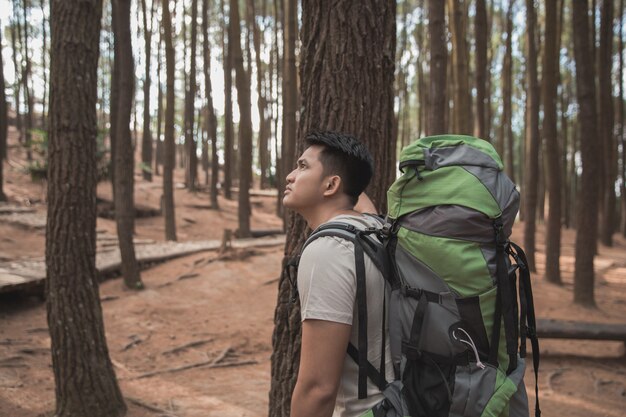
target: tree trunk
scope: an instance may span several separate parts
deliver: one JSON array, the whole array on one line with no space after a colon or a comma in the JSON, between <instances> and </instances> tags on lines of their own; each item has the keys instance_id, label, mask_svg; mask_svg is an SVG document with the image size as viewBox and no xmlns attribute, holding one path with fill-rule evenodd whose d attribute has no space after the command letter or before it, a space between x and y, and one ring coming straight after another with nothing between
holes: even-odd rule
<instances>
[{"instance_id":1,"label":"tree trunk","mask_svg":"<svg viewBox=\"0 0 626 417\"><path fill-rule=\"evenodd\" d=\"M487 86L486 91L487 97L487 101L485 105L485 130L487 135L484 139L492 143L494 140L492 134L492 116L493 112L492 105L490 98L492 93L492 78L491 74L494 56L494 49L491 42L488 41L488 59L486 75L486 82ZM493 31L494 9L494 0L491 0L489 9L488 20L488 39L490 41Z\"/></svg>"},{"instance_id":2,"label":"tree trunk","mask_svg":"<svg viewBox=\"0 0 626 417\"><path fill-rule=\"evenodd\" d=\"M185 180L188 190L193 191L196 189L197 179L197 153L196 155L197 145L193 135L194 127L194 121L195 113L194 104L196 92L196 56L197 34L197 0L191 0L191 27L190 66L187 78L187 86L185 98L184 126L186 165Z\"/></svg>"},{"instance_id":3,"label":"tree trunk","mask_svg":"<svg viewBox=\"0 0 626 417\"><path fill-rule=\"evenodd\" d=\"M48 50L47 33L48 22L46 18L46 8L45 1L41 0L40 4L42 16L42 64L43 86L42 111L41 112L41 128L46 131L47 127L47 119L46 110L48 87L48 70L47 59L49 52Z\"/></svg>"},{"instance_id":4,"label":"tree trunk","mask_svg":"<svg viewBox=\"0 0 626 417\"><path fill-rule=\"evenodd\" d=\"M604 189L601 193L603 197L603 204L602 223L600 229L600 242L609 247L613 245L613 235L616 223L616 206L615 183L617 175L617 148L613 134L614 122L614 114L612 77L613 31L614 22L613 13L613 0L604 0L602 3L599 57L599 82L600 110L599 115L600 131L604 154L601 158L604 169Z\"/></svg>"},{"instance_id":5,"label":"tree trunk","mask_svg":"<svg viewBox=\"0 0 626 417\"><path fill-rule=\"evenodd\" d=\"M177 241L176 230L173 179L176 152L174 136L175 94L175 51L173 46L172 31L172 25L169 7L169 1L162 0L162 20L166 59L166 102L164 136L164 156L163 179L163 202L162 206L165 220L165 236L166 240Z\"/></svg>"},{"instance_id":6,"label":"tree trunk","mask_svg":"<svg viewBox=\"0 0 626 417\"><path fill-rule=\"evenodd\" d=\"M252 31L255 54L256 75L258 100L257 103L259 118L259 127L258 144L260 172L260 189L267 188L268 164L267 137L267 124L268 122L266 114L267 103L266 94L263 88L263 81L264 77L263 64L261 58L261 35L260 30L256 21L256 16L254 0L247 0L247 7L248 25Z\"/></svg>"},{"instance_id":7,"label":"tree trunk","mask_svg":"<svg viewBox=\"0 0 626 417\"><path fill-rule=\"evenodd\" d=\"M4 162L7 158L7 147L8 125L8 112L5 89L4 66L2 51L2 35L0 32L0 201L8 201L3 189L4 186L3 167Z\"/></svg>"},{"instance_id":8,"label":"tree trunk","mask_svg":"<svg viewBox=\"0 0 626 417\"><path fill-rule=\"evenodd\" d=\"M619 136L622 142L622 225L622 236L626 237L626 138L624 138L624 83L619 82L619 89L618 115L619 125ZM624 0L620 0L619 5L619 66L619 78L617 79L624 80L624 42L622 24L624 17Z\"/></svg>"},{"instance_id":9,"label":"tree trunk","mask_svg":"<svg viewBox=\"0 0 626 417\"><path fill-rule=\"evenodd\" d=\"M22 118L20 110L20 105L21 101L20 97L21 93L21 83L20 76L21 72L19 62L20 62L18 46L17 47L18 39L17 40L20 23L16 15L18 6L16 1L14 0L13 4L14 10L11 22L10 29L12 49L12 54L14 70L14 100L16 116L16 127L18 134L18 141L23 144L24 137L23 133Z\"/></svg>"},{"instance_id":10,"label":"tree trunk","mask_svg":"<svg viewBox=\"0 0 626 417\"><path fill-rule=\"evenodd\" d=\"M373 181L367 191L380 211L384 212L386 191L394 176L395 144L391 139L394 88L393 84L395 45L395 2L391 0L363 1L363 7L353 8L353 1L341 0L333 3L308 0L302 3L301 60L300 70L302 109L297 136L300 140L312 129L340 131L352 133L368 146L374 158L376 170ZM275 327L272 340L273 344L269 417L288 416L291 396L299 364L300 313L298 307L290 302L290 286L285 273L280 277L278 301L275 313ZM302 219L290 212L284 263L296 253L304 238L306 227ZM298 140L298 150L302 150L304 141ZM354 32L363 35L355 37Z\"/></svg>"},{"instance_id":11,"label":"tree trunk","mask_svg":"<svg viewBox=\"0 0 626 417\"><path fill-rule=\"evenodd\" d=\"M473 131L472 103L471 98L469 82L469 54L466 36L467 28L467 1L463 0L449 0L448 2L452 40L452 61L454 68L454 102L453 123L455 133L471 135Z\"/></svg>"},{"instance_id":12,"label":"tree trunk","mask_svg":"<svg viewBox=\"0 0 626 417\"><path fill-rule=\"evenodd\" d=\"M233 144L233 125L232 102L232 51L230 31L232 30L232 26L226 18L226 14L224 0L222 0L222 5L221 9L224 15L224 20L226 27L222 32L222 42L224 74L224 85L225 107L224 120L225 118L224 135L224 191L224 197L229 200L232 199L231 191L232 183L232 172L233 166L232 162Z\"/></svg>"},{"instance_id":13,"label":"tree trunk","mask_svg":"<svg viewBox=\"0 0 626 417\"><path fill-rule=\"evenodd\" d=\"M428 0L430 47L430 104L428 118L428 126L427 135L433 135L442 134L447 131L445 123L445 115L448 104L446 94L447 58L447 48L445 14L445 2L441 0Z\"/></svg>"},{"instance_id":14,"label":"tree trunk","mask_svg":"<svg viewBox=\"0 0 626 417\"><path fill-rule=\"evenodd\" d=\"M279 40L279 27L282 23L284 14L282 8L284 4L284 0L273 0L274 16L274 51L276 59L276 91L274 95L276 102L276 113L274 129L275 133L275 139L274 143L275 147L276 165L276 174L275 178L276 186L278 190L276 202L276 215L283 219L283 228L286 232L286 223L284 220L284 212L282 204L282 194L280 191L284 189L284 184L283 180L286 175L283 175L284 172L282 164L283 160L281 150L282 149L279 145L278 139L280 131L281 141L284 136L284 122L279 131L279 113L283 99L281 78L283 70L283 58L280 53Z\"/></svg>"},{"instance_id":15,"label":"tree trunk","mask_svg":"<svg viewBox=\"0 0 626 417\"><path fill-rule=\"evenodd\" d=\"M251 211L249 194L252 178L252 132L250 86L248 75L244 67L243 56L240 40L240 20L237 0L230 0L230 15L229 19L231 29L229 40L230 49L233 53L233 63L235 68L237 95L240 116L239 129L239 159L238 163L239 173L238 216L238 237L250 237L250 219Z\"/></svg>"},{"instance_id":16,"label":"tree trunk","mask_svg":"<svg viewBox=\"0 0 626 417\"><path fill-rule=\"evenodd\" d=\"M117 3L116 11L115 44L119 43L119 55L114 58L119 61L119 70L120 68L118 106L116 130L115 186L115 215L120 251L122 260L121 269L125 284L128 288L135 289L143 288L140 277L139 267L136 259L133 241L135 211L134 206L134 155L129 127L133 101L134 89L134 66L130 26L130 0L112 0Z\"/></svg>"},{"instance_id":17,"label":"tree trunk","mask_svg":"<svg viewBox=\"0 0 626 417\"><path fill-rule=\"evenodd\" d=\"M50 332L52 360L56 389L56 404L55 415L61 417L79 416L110 417L125 416L126 408L108 353L98 290L97 272L95 263L96 243L96 197L97 75L102 7L101 0L84 1L80 3L52 0L51 5L51 55L49 163L47 199L46 256L47 280L46 291L48 328Z\"/></svg>"},{"instance_id":18,"label":"tree trunk","mask_svg":"<svg viewBox=\"0 0 626 417\"><path fill-rule=\"evenodd\" d=\"M537 68L537 47L535 43L536 15L533 0L526 0L526 18L527 22L526 41L528 56L526 67L528 80L527 99L528 103L526 119L527 120L526 137L527 146L525 160L526 177L525 175L523 207L524 217L524 245L530 270L536 272L535 259L536 208L537 202L537 185L539 174L539 147L540 143L539 134L539 90Z\"/></svg>"},{"instance_id":19,"label":"tree trunk","mask_svg":"<svg viewBox=\"0 0 626 417\"><path fill-rule=\"evenodd\" d=\"M284 29L283 34L284 38L283 59L284 68L283 77L283 120L282 153L281 159L282 163L283 173L289 173L293 168L295 163L296 129L297 83L295 45L297 34L297 6L298 2L295 0L284 0ZM285 184L285 179L281 176L279 183L279 195L282 194ZM282 204L282 198L279 203Z\"/></svg>"},{"instance_id":20,"label":"tree trunk","mask_svg":"<svg viewBox=\"0 0 626 417\"><path fill-rule=\"evenodd\" d=\"M489 28L487 22L487 17L486 0L476 0L476 7L475 25L474 26L476 42L476 53L475 51L476 67L476 122L475 135L488 141L489 137L486 127L486 106L488 102L488 92L486 91L487 57L487 48L489 36Z\"/></svg>"},{"instance_id":21,"label":"tree trunk","mask_svg":"<svg viewBox=\"0 0 626 417\"><path fill-rule=\"evenodd\" d=\"M210 201L213 209L219 209L218 199L217 198L218 192L217 188L219 173L219 160L217 150L217 120L214 109L212 94L212 85L210 75L210 48L209 25L208 0L203 0L202 8L202 27L204 39L204 67L205 91L207 102L207 130L208 138L211 142L211 160Z\"/></svg>"},{"instance_id":22,"label":"tree trunk","mask_svg":"<svg viewBox=\"0 0 626 417\"><path fill-rule=\"evenodd\" d=\"M118 107L120 91L119 86L120 74L119 61L116 57L120 56L119 47L119 43L114 41L113 44L113 62L111 72L111 83L109 103L109 113L110 123L109 132L110 152L109 175L111 180L112 192L113 197L115 197L115 173L116 147L118 112ZM112 32L115 32L115 28L117 24L117 1L111 1L111 26Z\"/></svg>"},{"instance_id":23,"label":"tree trunk","mask_svg":"<svg viewBox=\"0 0 626 417\"><path fill-rule=\"evenodd\" d=\"M513 141L512 124L512 35L513 23L512 12L515 0L509 0L509 5L505 20L506 32L505 52L503 57L502 86L502 98L503 102L502 119L500 139L497 144L496 148L503 161L507 161L505 165L505 170L508 176L515 182L514 175L514 165L510 162L513 151L512 146Z\"/></svg>"},{"instance_id":24,"label":"tree trunk","mask_svg":"<svg viewBox=\"0 0 626 417\"><path fill-rule=\"evenodd\" d=\"M557 133L557 88L559 68L559 47L557 35L558 22L557 1L545 3L546 20L545 43L542 80L543 86L543 107L544 117L542 130L546 152L546 178L549 201L549 207L546 231L546 262L545 277L549 282L560 284L561 280L559 260L560 259L561 217L561 154L559 147Z\"/></svg>"},{"instance_id":25,"label":"tree trunk","mask_svg":"<svg viewBox=\"0 0 626 417\"><path fill-rule=\"evenodd\" d=\"M144 98L143 103L142 156L142 168L143 178L148 181L152 181L152 172L151 168L152 164L153 144L150 126L150 83L151 76L150 72L151 52L152 25L154 9L154 0L151 7L150 18L150 26L148 26L148 18L146 0L141 0L143 22L145 49L145 76L143 86L143 92Z\"/></svg>"},{"instance_id":26,"label":"tree trunk","mask_svg":"<svg viewBox=\"0 0 626 417\"><path fill-rule=\"evenodd\" d=\"M32 76L32 68L28 42L29 41L28 18L27 14L28 8L25 1L23 4L22 16L23 20L21 28L23 32L19 37L21 45L23 50L22 55L22 74L21 79L23 86L24 100L27 106L27 110L24 128L25 132L27 157L28 162L32 160L32 140L33 118L33 112L34 100L32 88L30 84Z\"/></svg>"},{"instance_id":27,"label":"tree trunk","mask_svg":"<svg viewBox=\"0 0 626 417\"><path fill-rule=\"evenodd\" d=\"M156 138L156 154L154 160L154 171L155 175L159 175L159 166L163 164L163 141L161 138L162 118L163 108L163 92L161 80L161 67L162 69L161 61L162 57L161 53L162 45L162 31L159 31L160 35L159 40L157 56L157 81L158 85L157 106L157 118L156 127L157 131Z\"/></svg>"},{"instance_id":28,"label":"tree trunk","mask_svg":"<svg viewBox=\"0 0 626 417\"><path fill-rule=\"evenodd\" d=\"M590 306L595 306L594 291L594 274L593 263L595 254L598 225L597 212L597 205L600 194L596 182L601 172L596 147L596 110L594 62L588 58L593 55L590 40L587 1L574 1L573 6L573 24L572 28L576 69L576 86L579 111L580 147L583 173L581 177L581 188L578 194L577 213L577 227L575 257L574 292L574 303Z\"/></svg>"}]
</instances>

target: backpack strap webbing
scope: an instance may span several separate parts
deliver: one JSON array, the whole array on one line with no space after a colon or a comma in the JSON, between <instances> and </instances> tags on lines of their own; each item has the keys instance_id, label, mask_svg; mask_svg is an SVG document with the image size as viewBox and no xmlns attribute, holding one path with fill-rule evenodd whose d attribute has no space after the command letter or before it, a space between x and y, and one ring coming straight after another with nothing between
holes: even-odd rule
<instances>
[{"instance_id":1,"label":"backpack strap webbing","mask_svg":"<svg viewBox=\"0 0 626 417\"><path fill-rule=\"evenodd\" d=\"M517 366L517 354L518 350L517 341L518 337L517 310L517 294L515 282L511 283L506 262L507 258L507 246L509 242L504 235L503 230L503 225L501 217L497 217L494 221L495 236L496 242L496 256L497 268L496 272L497 286L496 301L491 343L489 355L489 363L494 366L498 366L498 357L501 319L504 323L506 346L506 351L509 358L509 362L506 374L510 374Z\"/></svg>"},{"instance_id":2,"label":"backpack strap webbing","mask_svg":"<svg viewBox=\"0 0 626 417\"><path fill-rule=\"evenodd\" d=\"M530 339L532 348L533 362L533 368L535 376L535 417L540 417L541 413L539 404L538 383L538 372L540 361L540 355L538 339L536 331L536 323L534 309L534 304L528 264L525 253L519 246L510 241L510 247L513 249L509 251L520 267L520 278L519 282L520 290L520 328L521 332L520 345L520 352L524 354L519 356L525 357L526 351L526 336Z\"/></svg>"}]
</instances>

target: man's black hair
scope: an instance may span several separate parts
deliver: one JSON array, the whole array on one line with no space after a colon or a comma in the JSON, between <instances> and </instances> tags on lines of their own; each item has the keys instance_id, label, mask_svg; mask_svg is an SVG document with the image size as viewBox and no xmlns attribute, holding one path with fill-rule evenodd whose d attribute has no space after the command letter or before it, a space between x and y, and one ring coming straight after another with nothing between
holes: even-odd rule
<instances>
[{"instance_id":1,"label":"man's black hair","mask_svg":"<svg viewBox=\"0 0 626 417\"><path fill-rule=\"evenodd\" d=\"M323 166L324 175L337 175L341 178L343 186L343 192L349 196L352 204L356 204L359 196L365 189L373 176L374 168L373 158L363 143L352 136L347 134L326 131L322 132L316 131L312 131L305 138L306 146L319 145L324 147L319 156L319 159Z\"/></svg>"}]
</instances>

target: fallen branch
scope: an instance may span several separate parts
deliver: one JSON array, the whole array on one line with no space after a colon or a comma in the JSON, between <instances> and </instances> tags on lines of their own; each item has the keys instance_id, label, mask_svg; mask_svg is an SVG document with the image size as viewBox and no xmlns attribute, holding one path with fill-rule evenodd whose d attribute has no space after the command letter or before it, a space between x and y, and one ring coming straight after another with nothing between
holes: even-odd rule
<instances>
[{"instance_id":1,"label":"fallen branch","mask_svg":"<svg viewBox=\"0 0 626 417\"><path fill-rule=\"evenodd\" d=\"M149 404L139 399L131 397L125 397L129 402L133 404L141 407L153 412L160 413L164 415L172 417L177 417L169 411Z\"/></svg>"},{"instance_id":2,"label":"fallen branch","mask_svg":"<svg viewBox=\"0 0 626 417\"><path fill-rule=\"evenodd\" d=\"M208 339L193 341L188 343L174 348L169 350L164 351L160 354L165 355L170 354L177 353L186 349L203 345L213 341L213 337Z\"/></svg>"},{"instance_id":3,"label":"fallen branch","mask_svg":"<svg viewBox=\"0 0 626 417\"><path fill-rule=\"evenodd\" d=\"M197 277L201 274L197 273L185 273L187 274L183 274L176 278L176 280L180 281L181 280L193 278Z\"/></svg>"},{"instance_id":4,"label":"fallen branch","mask_svg":"<svg viewBox=\"0 0 626 417\"><path fill-rule=\"evenodd\" d=\"M209 366L209 368L213 368L232 367L243 366L247 365L258 364L258 361L254 360L248 360L250 361L234 362L230 362L212 365L213 366Z\"/></svg>"},{"instance_id":5,"label":"fallen branch","mask_svg":"<svg viewBox=\"0 0 626 417\"><path fill-rule=\"evenodd\" d=\"M231 353L232 349L230 346L225 349L213 360L211 364L214 365L216 365L224 359L225 359L228 354Z\"/></svg>"}]
</instances>

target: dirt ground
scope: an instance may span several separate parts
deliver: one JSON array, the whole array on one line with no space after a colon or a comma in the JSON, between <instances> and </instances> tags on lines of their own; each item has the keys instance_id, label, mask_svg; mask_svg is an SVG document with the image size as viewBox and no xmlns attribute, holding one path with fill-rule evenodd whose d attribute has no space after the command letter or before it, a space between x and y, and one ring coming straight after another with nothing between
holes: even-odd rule
<instances>
[{"instance_id":1,"label":"dirt ground","mask_svg":"<svg viewBox=\"0 0 626 417\"><path fill-rule=\"evenodd\" d=\"M107 280L100 287L109 350L131 417L169 415L182 417L219 416L267 416L270 374L271 338L282 247L242 251L234 261L215 260L214 252L200 253L153 266L141 272L146 290L138 292L126 290L120 278ZM620 417L626 414L626 358L622 342L606 342L542 340L539 383L543 416L585 417L592 416ZM0 416L21 417L48 416L54 409L54 385L49 348L45 305L38 297L15 295L0 297ZM572 284L575 232L563 230L562 266L564 286L547 284L543 278L543 227L538 232L538 273L533 276L535 303L538 317L623 324L626 332L626 240L617 236L614 248L601 247L596 262L598 274L595 290L598 308L588 309L572 305ZM179 241L220 239L224 228L236 229L236 202L220 198L221 211L208 210L208 194L177 189L175 198ZM45 183L33 183L23 171L23 151L14 145L9 152L9 164L5 163L5 190L12 202L45 212ZM44 256L44 232L0 223L0 262ZM274 214L275 200L270 197L254 197L252 229L279 228L282 222ZM161 176L151 183L136 175L136 202L157 208L161 192ZM137 219L136 237L163 240L164 226L162 217ZM196 367L176 372L148 374L202 362L212 362L220 366ZM98 219L98 230L115 233L115 224L112 220ZM534 375L529 369L524 381L534 404ZM99 197L110 198L110 185L102 182L98 188ZM522 242L522 224L515 226L513 240ZM181 171L176 173L177 181L183 180ZM12 133L9 144L16 144ZM187 274L189 279L176 279Z\"/></svg>"}]
</instances>

